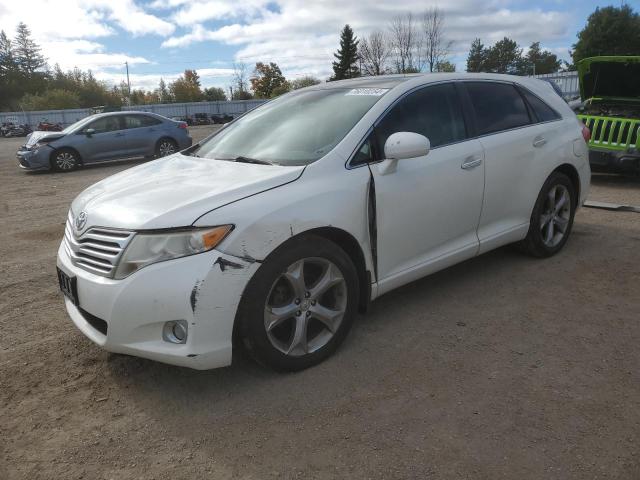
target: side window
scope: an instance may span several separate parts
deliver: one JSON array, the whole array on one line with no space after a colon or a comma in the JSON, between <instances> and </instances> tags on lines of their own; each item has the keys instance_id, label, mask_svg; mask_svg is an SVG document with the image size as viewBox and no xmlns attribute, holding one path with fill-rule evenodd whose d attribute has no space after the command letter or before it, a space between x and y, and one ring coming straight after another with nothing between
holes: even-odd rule
<instances>
[{"instance_id":1,"label":"side window","mask_svg":"<svg viewBox=\"0 0 640 480\"><path fill-rule=\"evenodd\" d=\"M154 117L146 115L141 115L140 117L143 124L143 126L154 126L162 123L160 120Z\"/></svg>"},{"instance_id":2,"label":"side window","mask_svg":"<svg viewBox=\"0 0 640 480\"><path fill-rule=\"evenodd\" d=\"M127 115L123 118L125 118L125 127L128 129L139 128L145 126L143 120L143 116L139 115Z\"/></svg>"},{"instance_id":3,"label":"side window","mask_svg":"<svg viewBox=\"0 0 640 480\"><path fill-rule=\"evenodd\" d=\"M379 151L384 153L384 145L389 136L395 133L403 131L418 133L427 137L430 141L432 148L462 140L466 137L466 133L462 110L456 90L453 84L441 84L426 87L408 95L398 102L376 127L376 133Z\"/></svg>"},{"instance_id":4,"label":"side window","mask_svg":"<svg viewBox=\"0 0 640 480\"><path fill-rule=\"evenodd\" d=\"M556 120L561 118L559 114L545 103L545 102L526 89L522 88L521 91L527 102L531 108L535 116L539 122L544 122Z\"/></svg>"},{"instance_id":5,"label":"side window","mask_svg":"<svg viewBox=\"0 0 640 480\"><path fill-rule=\"evenodd\" d=\"M351 167L355 166L373 162L377 159L374 152L375 148L374 143L374 136L370 135L364 142L355 154L352 159L350 163Z\"/></svg>"},{"instance_id":6,"label":"side window","mask_svg":"<svg viewBox=\"0 0 640 480\"><path fill-rule=\"evenodd\" d=\"M475 111L478 134L484 135L523 126L531 123L526 106L522 97L513 85L501 83L483 82L469 82L465 84Z\"/></svg>"},{"instance_id":7,"label":"side window","mask_svg":"<svg viewBox=\"0 0 640 480\"><path fill-rule=\"evenodd\" d=\"M110 115L96 120L88 125L85 129L94 129L96 133L104 133L118 130L122 129L120 121L122 117Z\"/></svg>"}]
</instances>

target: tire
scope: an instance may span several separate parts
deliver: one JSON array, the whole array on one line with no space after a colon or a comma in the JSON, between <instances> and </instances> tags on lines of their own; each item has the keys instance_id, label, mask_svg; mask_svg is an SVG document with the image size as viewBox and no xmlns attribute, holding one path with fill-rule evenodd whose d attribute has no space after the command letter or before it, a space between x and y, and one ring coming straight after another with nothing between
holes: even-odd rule
<instances>
[{"instance_id":1,"label":"tire","mask_svg":"<svg viewBox=\"0 0 640 480\"><path fill-rule=\"evenodd\" d=\"M236 320L245 349L258 363L279 371L299 371L320 363L334 352L343 341L351 327L357 311L359 292L358 279L356 269L347 254L337 244L315 235L303 235L288 242L274 251L264 262L248 284L242 297ZM322 290L321 285L329 286Z\"/></svg>"},{"instance_id":2,"label":"tire","mask_svg":"<svg viewBox=\"0 0 640 480\"><path fill-rule=\"evenodd\" d=\"M78 153L72 149L64 148L55 150L52 154L50 161L52 169L59 172L69 172L75 170L80 165L80 159Z\"/></svg>"},{"instance_id":3,"label":"tire","mask_svg":"<svg viewBox=\"0 0 640 480\"><path fill-rule=\"evenodd\" d=\"M178 144L173 139L167 138L161 138L157 143L155 151L155 156L158 158L164 157L172 154L178 152Z\"/></svg>"},{"instance_id":4,"label":"tire","mask_svg":"<svg viewBox=\"0 0 640 480\"><path fill-rule=\"evenodd\" d=\"M535 257L545 258L556 254L564 247L571 233L577 202L577 192L571 180L565 175L559 172L553 172L545 182L536 201L531 217L529 230L526 237L521 243L521 247L524 252Z\"/></svg>"}]
</instances>

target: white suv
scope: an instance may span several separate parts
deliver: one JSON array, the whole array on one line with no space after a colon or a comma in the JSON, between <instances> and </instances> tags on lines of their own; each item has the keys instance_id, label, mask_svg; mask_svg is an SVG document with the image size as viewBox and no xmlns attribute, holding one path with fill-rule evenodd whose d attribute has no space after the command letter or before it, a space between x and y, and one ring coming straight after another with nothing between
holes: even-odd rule
<instances>
[{"instance_id":1,"label":"white suv","mask_svg":"<svg viewBox=\"0 0 640 480\"><path fill-rule=\"evenodd\" d=\"M235 338L260 362L280 370L300 370L329 357L345 337L358 311L364 311L371 300L401 285L500 246L518 241L529 254L547 258L562 249L570 234L575 211L587 196L590 177L586 143L588 132L548 83L534 79L488 74L435 74L411 76L383 76L328 83L292 92L255 109L184 152L126 170L89 187L73 201L58 258L58 275L69 315L81 331L104 349L203 370L230 364Z\"/></svg>"}]
</instances>

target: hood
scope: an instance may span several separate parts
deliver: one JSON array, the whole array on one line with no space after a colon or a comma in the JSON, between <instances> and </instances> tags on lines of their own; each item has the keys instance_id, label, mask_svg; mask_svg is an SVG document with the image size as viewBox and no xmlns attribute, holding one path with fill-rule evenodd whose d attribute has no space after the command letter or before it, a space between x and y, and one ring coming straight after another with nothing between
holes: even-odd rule
<instances>
[{"instance_id":1,"label":"hood","mask_svg":"<svg viewBox=\"0 0 640 480\"><path fill-rule=\"evenodd\" d=\"M577 65L582 100L592 99L605 100L615 100L629 102L640 102L640 56L602 56L583 59Z\"/></svg>"},{"instance_id":2,"label":"hood","mask_svg":"<svg viewBox=\"0 0 640 480\"><path fill-rule=\"evenodd\" d=\"M177 154L132 168L105 179L83 191L72 203L72 213L77 216L83 210L87 215L86 227L97 226L130 229L156 229L188 226L205 213L248 196L289 183L300 177L305 167L290 167L241 163L186 156Z\"/></svg>"},{"instance_id":3,"label":"hood","mask_svg":"<svg viewBox=\"0 0 640 480\"><path fill-rule=\"evenodd\" d=\"M58 139L66 135L61 132L39 131L34 131L28 135L27 139L26 146L31 146L39 141L48 142Z\"/></svg>"}]
</instances>

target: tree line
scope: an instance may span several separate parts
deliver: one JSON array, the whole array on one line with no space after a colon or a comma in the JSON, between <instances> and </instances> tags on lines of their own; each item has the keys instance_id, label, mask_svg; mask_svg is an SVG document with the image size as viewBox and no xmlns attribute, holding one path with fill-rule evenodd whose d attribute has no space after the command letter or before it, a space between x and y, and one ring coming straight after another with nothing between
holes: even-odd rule
<instances>
[{"instance_id":1,"label":"tree line","mask_svg":"<svg viewBox=\"0 0 640 480\"><path fill-rule=\"evenodd\" d=\"M92 72L79 69L64 71L57 65L50 67L26 25L20 22L13 39L0 30L0 110L37 110L92 107L101 105L118 106L125 104L141 104L272 98L292 90L320 83L319 79L308 75L292 80L286 78L275 62L257 62L253 68L242 62L233 64L230 87L226 90L216 87L203 88L197 70L188 69L178 78L168 83L162 79L154 90L130 89L124 81L115 86L96 79ZM392 73L453 72L456 68L451 59L454 41L447 33L444 12L436 7L427 9L419 15L408 13L394 17L384 29L374 30L360 40L348 23L341 31L338 50L334 54L331 81L367 75L383 75ZM571 62L563 62L552 52L542 49L539 42L533 42L526 51L513 39L506 37L492 45L484 45L480 37L474 40L467 55L466 70L470 72L484 72L529 75L575 69L575 63L584 58L601 55L640 55L640 15L628 5L612 6L596 9L588 18L586 26L577 34L577 40L569 54Z\"/></svg>"}]
</instances>

